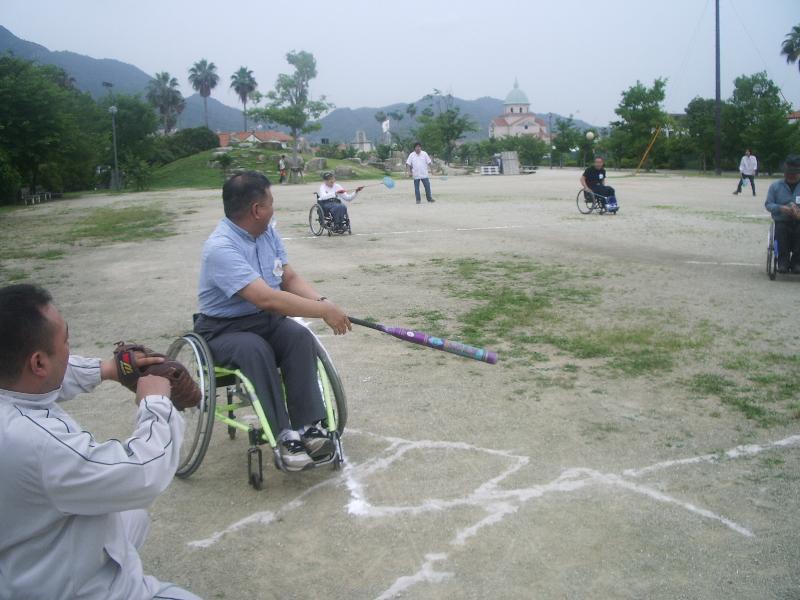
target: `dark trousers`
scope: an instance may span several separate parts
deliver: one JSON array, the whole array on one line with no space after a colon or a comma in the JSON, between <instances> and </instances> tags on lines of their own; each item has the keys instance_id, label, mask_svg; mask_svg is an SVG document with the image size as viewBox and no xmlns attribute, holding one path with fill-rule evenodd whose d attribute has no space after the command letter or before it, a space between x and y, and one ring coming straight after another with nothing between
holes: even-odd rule
<instances>
[{"instance_id":1,"label":"dark trousers","mask_svg":"<svg viewBox=\"0 0 800 600\"><path fill-rule=\"evenodd\" d=\"M427 201L432 201L431 187L429 178L416 179L415 177L414 182L414 187L416 202L419 203L421 202L420 186L420 181L424 187Z\"/></svg>"},{"instance_id":2,"label":"dark trousers","mask_svg":"<svg viewBox=\"0 0 800 600\"><path fill-rule=\"evenodd\" d=\"M778 264L782 267L800 267L800 221L792 220L794 221L775 221L775 238L778 243Z\"/></svg>"},{"instance_id":3,"label":"dark trousers","mask_svg":"<svg viewBox=\"0 0 800 600\"><path fill-rule=\"evenodd\" d=\"M291 319L269 312L262 312L239 318L221 319L200 315L193 329L207 341L216 365L240 369L253 385L275 436L285 429L297 429L324 419L325 411L317 379L315 340L312 333L302 325ZM283 377L283 387L278 371L280 367ZM285 403L282 390L285 385L286 393Z\"/></svg>"},{"instance_id":4,"label":"dark trousers","mask_svg":"<svg viewBox=\"0 0 800 600\"><path fill-rule=\"evenodd\" d=\"M347 212L346 206L338 199L330 199L326 200L319 200L319 202L326 214L330 214L333 219L335 227L339 228L343 226Z\"/></svg>"},{"instance_id":5,"label":"dark trousers","mask_svg":"<svg viewBox=\"0 0 800 600\"><path fill-rule=\"evenodd\" d=\"M613 187L598 184L591 188L594 193L607 199L615 196L615 191ZM605 200L600 199L601 203L605 206Z\"/></svg>"},{"instance_id":6,"label":"dark trousers","mask_svg":"<svg viewBox=\"0 0 800 600\"><path fill-rule=\"evenodd\" d=\"M754 195L755 193L754 175L746 175L742 174L740 178L737 186L736 193L740 193L742 190L744 180L749 180Z\"/></svg>"}]
</instances>

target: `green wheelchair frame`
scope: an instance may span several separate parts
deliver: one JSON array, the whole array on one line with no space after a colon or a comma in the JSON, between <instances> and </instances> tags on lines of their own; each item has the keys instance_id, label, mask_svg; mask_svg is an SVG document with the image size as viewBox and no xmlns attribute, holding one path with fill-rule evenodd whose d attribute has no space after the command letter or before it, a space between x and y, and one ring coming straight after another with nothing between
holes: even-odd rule
<instances>
[{"instance_id":1,"label":"green wheelchair frame","mask_svg":"<svg viewBox=\"0 0 800 600\"><path fill-rule=\"evenodd\" d=\"M176 477L187 478L199 468L209 446L215 420L225 423L230 439L235 439L237 430L247 433L250 446L247 452L248 481L256 490L263 487L263 463L261 445L267 444L271 447L276 468L286 471L278 449L277 442L251 382L239 369L216 366L206 341L198 333L188 332L174 341L166 352L168 356L185 364L194 377L201 391L201 400L197 407L183 411L186 426ZM341 439L347 420L347 403L341 381L330 357L318 338L314 336L317 357L317 377L326 412L325 426L333 449L331 453L314 461L313 468L330 464L338 470L344 461ZM245 423L236 418L236 412L252 408L256 423ZM226 389L226 404L218 404L216 400L219 387Z\"/></svg>"}]
</instances>

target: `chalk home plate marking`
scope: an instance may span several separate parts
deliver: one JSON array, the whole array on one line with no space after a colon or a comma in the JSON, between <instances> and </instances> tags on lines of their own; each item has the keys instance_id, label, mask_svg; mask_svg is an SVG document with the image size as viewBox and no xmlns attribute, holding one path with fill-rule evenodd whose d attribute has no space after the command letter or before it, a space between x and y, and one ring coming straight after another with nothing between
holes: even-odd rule
<instances>
[{"instance_id":1,"label":"chalk home plate marking","mask_svg":"<svg viewBox=\"0 0 800 600\"><path fill-rule=\"evenodd\" d=\"M645 467L625 469L620 473L609 473L581 467L564 469L559 476L549 482L522 488L510 489L501 488L500 484L529 464L529 457L506 451L479 447L467 443L426 440L415 441L349 429L348 433L380 439L387 444L385 449L361 463L346 462L341 475L315 484L275 511L259 512L239 520L206 538L188 542L190 548L207 549L224 537L252 525L268 526L284 514L303 506L307 497L323 487L344 485L350 494L346 509L353 518L377 519L388 518L403 514L421 514L468 506L482 508L486 515L473 523L456 531L443 549L433 549L425 554L418 570L398 577L376 599L383 600L393 598L419 583L440 583L454 576L452 572L435 569L435 563L446 563L451 553L467 545L482 529L499 523L530 501L550 495L568 494L594 486L607 486L630 492L648 500L675 506L705 520L719 523L742 537L752 538L755 534L744 526L720 514L672 496L634 480L650 473L703 463L717 463L744 457L751 457L768 450L800 446L800 434L767 443L738 446L724 452L659 462ZM475 451L506 460L509 464L506 468L462 497L446 499L428 497L416 504L403 506L373 505L366 496L364 482L370 475L386 470L410 452L417 450L429 451L444 450Z\"/></svg>"}]
</instances>

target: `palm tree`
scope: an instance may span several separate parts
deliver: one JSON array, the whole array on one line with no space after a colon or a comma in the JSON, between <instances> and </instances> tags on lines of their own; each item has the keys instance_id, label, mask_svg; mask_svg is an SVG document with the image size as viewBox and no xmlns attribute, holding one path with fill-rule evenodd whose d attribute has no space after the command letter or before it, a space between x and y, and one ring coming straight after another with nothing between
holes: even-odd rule
<instances>
[{"instance_id":1,"label":"palm tree","mask_svg":"<svg viewBox=\"0 0 800 600\"><path fill-rule=\"evenodd\" d=\"M207 100L210 95L212 89L216 87L219 77L216 72L216 66L213 62L209 62L205 59L201 59L192 66L189 70L189 75L188 79L194 90L198 92L203 99L204 107L204 122L207 129L209 126L207 104Z\"/></svg>"},{"instance_id":2,"label":"palm tree","mask_svg":"<svg viewBox=\"0 0 800 600\"><path fill-rule=\"evenodd\" d=\"M185 102L178 88L178 81L167 72L160 72L155 75L154 79L148 82L146 96L147 100L158 110L162 121L164 132L167 135L175 125L177 121L177 117L183 110L185 106Z\"/></svg>"},{"instance_id":3,"label":"palm tree","mask_svg":"<svg viewBox=\"0 0 800 600\"><path fill-rule=\"evenodd\" d=\"M241 101L243 105L244 131L247 131L247 101L250 94L255 91L257 87L257 83L253 75L253 72L245 67L240 67L238 71L231 76L231 81L230 88L234 89Z\"/></svg>"},{"instance_id":4,"label":"palm tree","mask_svg":"<svg viewBox=\"0 0 800 600\"><path fill-rule=\"evenodd\" d=\"M781 54L786 56L786 61L788 64L797 63L799 71L800 69L800 25L795 25L787 35L782 45Z\"/></svg>"}]
</instances>

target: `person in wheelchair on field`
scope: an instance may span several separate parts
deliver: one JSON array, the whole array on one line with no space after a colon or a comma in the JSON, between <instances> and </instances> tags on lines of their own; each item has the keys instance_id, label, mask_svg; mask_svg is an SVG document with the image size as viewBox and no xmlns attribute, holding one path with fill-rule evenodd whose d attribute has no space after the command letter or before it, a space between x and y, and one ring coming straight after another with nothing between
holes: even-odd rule
<instances>
[{"instance_id":1,"label":"person in wheelchair on field","mask_svg":"<svg viewBox=\"0 0 800 600\"><path fill-rule=\"evenodd\" d=\"M765 202L765 208L773 217L775 228L775 237L778 246L777 273L787 273L800 274L800 155L789 155L784 162L784 179L775 182L770 185Z\"/></svg>"},{"instance_id":2,"label":"person in wheelchair on field","mask_svg":"<svg viewBox=\"0 0 800 600\"><path fill-rule=\"evenodd\" d=\"M593 165L585 169L580 179L581 184L585 190L593 192L596 196L605 210L612 213L616 212L619 208L615 194L614 188L606 185L606 171L604 165L604 158L598 155L594 160Z\"/></svg>"},{"instance_id":3,"label":"person in wheelchair on field","mask_svg":"<svg viewBox=\"0 0 800 600\"><path fill-rule=\"evenodd\" d=\"M280 455L287 471L299 471L312 465L315 459L332 454L331 442L323 426L326 413L317 379L317 367L314 336L307 328L289 317L322 318L336 335L348 333L351 325L344 311L321 295L291 266L281 238L272 222L273 200L269 179L256 172L245 172L231 177L223 186L224 217L204 244L199 279L199 313L193 329L207 341L216 365L237 368L251 381L278 443Z\"/></svg>"},{"instance_id":4,"label":"person in wheelchair on field","mask_svg":"<svg viewBox=\"0 0 800 600\"><path fill-rule=\"evenodd\" d=\"M317 194L318 202L322 207L326 215L330 214L334 224L334 233L340 233L344 231L347 217L347 208L344 202L349 202L355 199L357 195L364 187L357 187L354 191L349 193L339 184L336 181L335 175L331 172L325 172L323 175L323 181Z\"/></svg>"}]
</instances>

